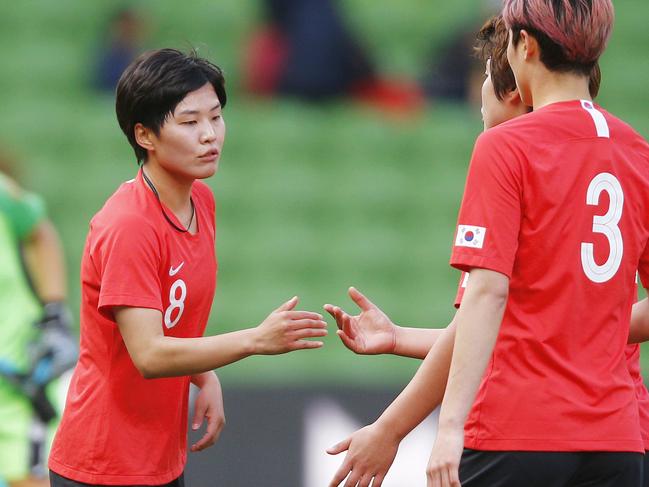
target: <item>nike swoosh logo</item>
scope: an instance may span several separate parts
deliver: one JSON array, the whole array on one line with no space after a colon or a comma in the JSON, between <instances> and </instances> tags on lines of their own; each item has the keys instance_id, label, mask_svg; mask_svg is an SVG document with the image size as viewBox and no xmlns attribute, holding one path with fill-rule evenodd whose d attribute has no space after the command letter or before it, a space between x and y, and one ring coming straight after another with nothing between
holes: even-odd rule
<instances>
[{"instance_id":1,"label":"nike swoosh logo","mask_svg":"<svg viewBox=\"0 0 649 487\"><path fill-rule=\"evenodd\" d=\"M182 262L175 268L172 266L170 267L169 272L169 276L173 276L177 274L180 271L184 264L184 260L183 262Z\"/></svg>"}]
</instances>

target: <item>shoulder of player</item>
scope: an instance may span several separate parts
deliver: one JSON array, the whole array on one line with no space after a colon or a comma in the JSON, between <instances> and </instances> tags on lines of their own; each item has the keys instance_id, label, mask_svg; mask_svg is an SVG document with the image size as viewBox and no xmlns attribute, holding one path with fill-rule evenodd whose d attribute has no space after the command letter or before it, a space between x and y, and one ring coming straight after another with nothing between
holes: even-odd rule
<instances>
[{"instance_id":1,"label":"shoulder of player","mask_svg":"<svg viewBox=\"0 0 649 487\"><path fill-rule=\"evenodd\" d=\"M621 137L635 149L645 153L649 158L649 143L633 126L600 107L597 107L604 115L611 130L612 136Z\"/></svg>"},{"instance_id":2,"label":"shoulder of player","mask_svg":"<svg viewBox=\"0 0 649 487\"><path fill-rule=\"evenodd\" d=\"M155 231L154 226L146 212L142 210L141 203L137 202L138 197L134 181L127 181L121 185L108 199L100 210L94 216L91 223L95 230L104 229L111 231L118 231L122 229L132 230L141 234L150 231Z\"/></svg>"}]
</instances>

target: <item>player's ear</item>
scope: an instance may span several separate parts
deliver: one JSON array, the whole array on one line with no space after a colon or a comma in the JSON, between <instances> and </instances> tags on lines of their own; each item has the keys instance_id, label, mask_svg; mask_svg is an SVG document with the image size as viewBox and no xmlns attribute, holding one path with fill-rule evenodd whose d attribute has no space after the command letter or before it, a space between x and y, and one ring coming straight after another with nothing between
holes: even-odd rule
<instances>
[{"instance_id":1,"label":"player's ear","mask_svg":"<svg viewBox=\"0 0 649 487\"><path fill-rule=\"evenodd\" d=\"M154 149L153 140L153 132L142 124L138 122L134 127L134 134L136 142L143 148L148 151Z\"/></svg>"},{"instance_id":2,"label":"player's ear","mask_svg":"<svg viewBox=\"0 0 649 487\"><path fill-rule=\"evenodd\" d=\"M514 88L506 93L504 96L504 101L515 109L519 108L524 106L519 92L517 88Z\"/></svg>"},{"instance_id":3,"label":"player's ear","mask_svg":"<svg viewBox=\"0 0 649 487\"><path fill-rule=\"evenodd\" d=\"M539 46L538 42L534 36L531 35L524 29L520 31L520 41L519 41L522 45L525 60L529 60L534 56L539 54Z\"/></svg>"}]
</instances>

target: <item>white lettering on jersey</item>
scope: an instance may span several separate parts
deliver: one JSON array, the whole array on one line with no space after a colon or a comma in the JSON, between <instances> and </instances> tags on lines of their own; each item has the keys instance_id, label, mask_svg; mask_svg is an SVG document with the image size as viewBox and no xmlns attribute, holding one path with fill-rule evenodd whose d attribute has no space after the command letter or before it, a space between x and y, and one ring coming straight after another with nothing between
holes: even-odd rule
<instances>
[{"instance_id":1,"label":"white lettering on jersey","mask_svg":"<svg viewBox=\"0 0 649 487\"><path fill-rule=\"evenodd\" d=\"M460 225L459 224L455 242L455 246L477 248L482 248L487 229L483 227L467 225Z\"/></svg>"},{"instance_id":2,"label":"white lettering on jersey","mask_svg":"<svg viewBox=\"0 0 649 487\"><path fill-rule=\"evenodd\" d=\"M596 109L591 101L585 100L581 100L581 104L582 108L588 112L594 121L598 137L606 138L610 137L609 129L608 125L604 116L600 111Z\"/></svg>"},{"instance_id":3,"label":"white lettering on jersey","mask_svg":"<svg viewBox=\"0 0 649 487\"><path fill-rule=\"evenodd\" d=\"M181 279L177 279L172 285L169 292L169 305L164 314L164 320L165 326L169 329L175 326L179 321L184 311L184 304L187 294L187 290L185 282ZM178 310L175 317L172 319L174 312L176 309ZM177 296L177 291L180 290L180 296Z\"/></svg>"},{"instance_id":4,"label":"white lettering on jersey","mask_svg":"<svg viewBox=\"0 0 649 487\"><path fill-rule=\"evenodd\" d=\"M172 266L170 267L169 272L169 276L172 277L174 276L180 271L184 264L184 261L183 261L175 268Z\"/></svg>"},{"instance_id":5,"label":"white lettering on jersey","mask_svg":"<svg viewBox=\"0 0 649 487\"><path fill-rule=\"evenodd\" d=\"M618 224L622 216L624 200L624 194L619 181L615 176L609 173L599 173L589 184L586 197L586 205L598 206L601 193L606 192L609 197L609 209L605 215L595 215L593 219L592 232L604 235L608 241L609 247L609 254L605 263L601 265L597 264L594 257L594 244L587 242L581 242L581 258L583 271L590 280L596 283L602 283L611 279L620 267L624 250L623 238Z\"/></svg>"}]
</instances>

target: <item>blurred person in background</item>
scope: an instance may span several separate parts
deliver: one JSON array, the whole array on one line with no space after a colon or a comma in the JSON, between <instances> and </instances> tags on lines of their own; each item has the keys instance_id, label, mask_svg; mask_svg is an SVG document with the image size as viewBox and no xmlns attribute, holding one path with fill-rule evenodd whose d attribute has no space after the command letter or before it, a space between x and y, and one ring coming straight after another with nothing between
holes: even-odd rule
<instances>
[{"instance_id":1,"label":"blurred person in background","mask_svg":"<svg viewBox=\"0 0 649 487\"><path fill-rule=\"evenodd\" d=\"M455 319L445 331L434 329L421 330L396 326L380 309L354 288L350 288L350 297L361 308L361 314L352 317L336 306L326 305L325 309L336 319L339 329L338 334L345 345L352 351L362 354L388 353L418 358L425 358L432 346L431 354L436 362L431 369L430 409L436 407L441 403L449 370L455 330ZM486 63L486 77L482 90L484 124L486 129L531 111L522 101L516 87L516 83L507 59L508 31L501 17L495 17L487 22L479 32L477 51ZM393 438L381 431L381 417L376 423L361 430L345 441L333 447L329 452L335 454L348 449L348 455L331 485L337 485L350 471L355 472L357 478L367 479L376 476L374 485L379 485L394 459L400 438ZM640 372L640 350L637 344L627 345L625 352L626 364L634 383L639 412L641 432L645 450L649 448L649 396ZM632 331L649 322L644 316L649 316L647 299L633 306ZM591 73L589 89L592 98L597 97L601 76L597 63ZM459 308L468 280L468 274L463 272L461 277L455 304ZM649 339L649 334L639 332L629 343ZM397 413L396 401L391 413L386 412L384 416ZM649 485L649 475L645 475L643 485ZM645 454L644 461L646 466L649 456Z\"/></svg>"},{"instance_id":2,"label":"blurred person in background","mask_svg":"<svg viewBox=\"0 0 649 487\"><path fill-rule=\"evenodd\" d=\"M217 170L226 132L222 111L227 101L222 69L205 59L170 48L145 52L126 69L118 84L116 98L117 120L134 152L139 168L134 179L122 184L91 221L81 265L82 294L80 359L71 381L65 410L49 457L50 477L53 487L100 485L156 485L183 487L187 449L188 391L190 382L200 388L191 425L196 431L207 421L206 433L190 449L196 453L215 444L225 421L221 385L213 370L255 354L277 354L321 347L323 342L306 340L327 335L321 314L296 310L297 296L284 303L256 327L214 336L203 336L214 297L217 267L215 251L215 202L211 189L200 180L213 176Z\"/></svg>"},{"instance_id":3,"label":"blurred person in background","mask_svg":"<svg viewBox=\"0 0 649 487\"><path fill-rule=\"evenodd\" d=\"M479 25L477 17L472 16L470 21L464 20L462 24L453 29L447 37L442 40L439 46L431 49L428 61L424 63L425 69L421 85L426 96L434 100L442 100L450 102L469 102L478 106L480 99L480 87L482 83L482 74L483 68L471 54L477 28ZM501 0L482 0L478 9L480 21L493 15L498 11L501 5Z\"/></svg>"},{"instance_id":4,"label":"blurred person in background","mask_svg":"<svg viewBox=\"0 0 649 487\"><path fill-rule=\"evenodd\" d=\"M4 478L11 487L41 487L49 485L45 470L47 452L57 417L62 407L58 400L58 377L75 365L77 354L76 339L70 334L71 316L66 305L67 298L65 264L59 237L51 221L47 218L43 201L40 197L21 188L7 174L13 165L13 159L3 152L0 156L0 250L0 306L2 313L0 320L0 479Z\"/></svg>"},{"instance_id":5,"label":"blurred person in background","mask_svg":"<svg viewBox=\"0 0 649 487\"><path fill-rule=\"evenodd\" d=\"M93 63L95 67L94 78L94 85L99 90L114 93L116 86L121 75L126 68L137 56L142 50L143 39L147 36L147 26L141 13L133 8L121 8L114 13L109 20L105 35L97 52Z\"/></svg>"},{"instance_id":6,"label":"blurred person in background","mask_svg":"<svg viewBox=\"0 0 649 487\"><path fill-rule=\"evenodd\" d=\"M279 95L294 97L305 101L318 102L347 97L385 109L406 112L421 108L423 104L422 92L414 81L387 79L382 75L368 52L345 20L337 0L265 0L263 4L264 20L250 38L246 52L244 67L244 84L249 92L263 96Z\"/></svg>"}]
</instances>

